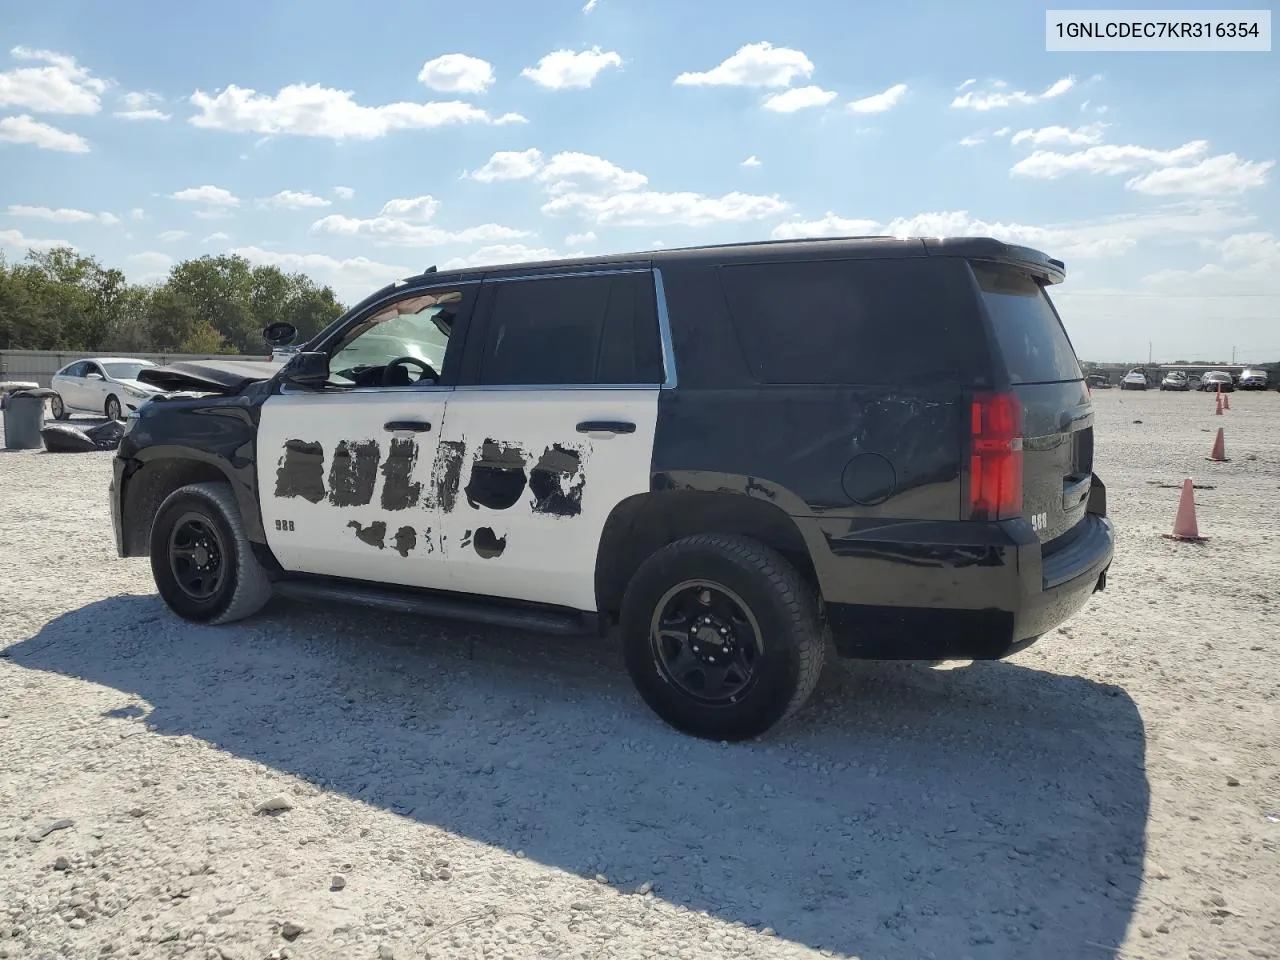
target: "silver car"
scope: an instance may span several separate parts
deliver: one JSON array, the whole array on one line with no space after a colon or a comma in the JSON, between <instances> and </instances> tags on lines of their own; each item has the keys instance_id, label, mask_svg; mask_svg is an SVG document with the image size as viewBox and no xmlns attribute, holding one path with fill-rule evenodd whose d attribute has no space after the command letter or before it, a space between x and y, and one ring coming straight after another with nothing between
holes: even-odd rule
<instances>
[{"instance_id":1,"label":"silver car","mask_svg":"<svg viewBox=\"0 0 1280 960\"><path fill-rule=\"evenodd\" d=\"M164 392L159 388L137 381L138 374L144 367L155 366L151 361L129 358L106 357L80 360L64 367L54 374L50 387L58 394L51 399L51 413L57 420L66 420L76 413L107 417L111 420L121 420L147 400Z\"/></svg>"}]
</instances>

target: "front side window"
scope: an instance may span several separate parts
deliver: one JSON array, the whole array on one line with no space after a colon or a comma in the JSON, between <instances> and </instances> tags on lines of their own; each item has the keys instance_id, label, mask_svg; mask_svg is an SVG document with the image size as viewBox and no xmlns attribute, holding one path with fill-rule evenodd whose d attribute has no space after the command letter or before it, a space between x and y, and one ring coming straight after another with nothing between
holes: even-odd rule
<instances>
[{"instance_id":1,"label":"front side window","mask_svg":"<svg viewBox=\"0 0 1280 960\"><path fill-rule=\"evenodd\" d=\"M457 290L437 290L396 301L357 324L339 342L330 359L330 382L337 385L357 387L432 385L440 379L453 328L464 302L464 292Z\"/></svg>"},{"instance_id":2,"label":"front side window","mask_svg":"<svg viewBox=\"0 0 1280 960\"><path fill-rule=\"evenodd\" d=\"M117 362L104 364L107 375L115 380L135 380L142 369L153 364L144 362Z\"/></svg>"}]
</instances>

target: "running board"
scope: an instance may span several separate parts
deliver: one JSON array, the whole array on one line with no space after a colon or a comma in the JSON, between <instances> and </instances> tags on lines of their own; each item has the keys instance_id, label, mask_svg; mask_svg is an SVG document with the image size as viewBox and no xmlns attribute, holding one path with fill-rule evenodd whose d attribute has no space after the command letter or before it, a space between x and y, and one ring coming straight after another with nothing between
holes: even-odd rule
<instances>
[{"instance_id":1,"label":"running board","mask_svg":"<svg viewBox=\"0 0 1280 960\"><path fill-rule=\"evenodd\" d=\"M563 635L577 635L598 633L598 621L595 615L565 610L550 610L534 608L515 608L481 600L404 592L335 582L286 579L275 583L274 590L277 595L297 600L346 603L385 610L536 632Z\"/></svg>"}]
</instances>

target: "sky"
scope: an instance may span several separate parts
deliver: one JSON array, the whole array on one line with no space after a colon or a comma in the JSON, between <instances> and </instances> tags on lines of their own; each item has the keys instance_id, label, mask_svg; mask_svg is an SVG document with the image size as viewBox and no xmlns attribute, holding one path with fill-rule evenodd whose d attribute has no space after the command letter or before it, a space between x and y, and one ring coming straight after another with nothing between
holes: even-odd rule
<instances>
[{"instance_id":1,"label":"sky","mask_svg":"<svg viewBox=\"0 0 1280 960\"><path fill-rule=\"evenodd\" d=\"M987 235L1030 245L1067 262L1067 281L1052 292L1082 359L1280 361L1280 63L1277 52L1046 52L1044 6L1009 1L864 3L859 0L535 0L353 4L324 0L226 0L217 4L0 0L0 249L11 263L34 249L64 242L143 283L158 280L182 258L229 252L312 275L352 304L388 281L426 269L720 242L839 235Z\"/></svg>"}]
</instances>

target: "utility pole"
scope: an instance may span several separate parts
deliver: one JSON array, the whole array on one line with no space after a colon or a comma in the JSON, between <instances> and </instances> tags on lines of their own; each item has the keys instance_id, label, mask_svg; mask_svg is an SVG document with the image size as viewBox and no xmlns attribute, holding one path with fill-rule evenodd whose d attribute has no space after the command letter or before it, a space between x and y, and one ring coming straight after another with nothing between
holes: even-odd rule
<instances>
[{"instance_id":1,"label":"utility pole","mask_svg":"<svg viewBox=\"0 0 1280 960\"><path fill-rule=\"evenodd\" d=\"M1236 348L1237 347L1233 346L1232 351L1232 365L1235 365L1236 361Z\"/></svg>"},{"instance_id":2,"label":"utility pole","mask_svg":"<svg viewBox=\"0 0 1280 960\"><path fill-rule=\"evenodd\" d=\"M1153 342L1149 341L1149 349L1148 366L1152 365L1152 343Z\"/></svg>"}]
</instances>

